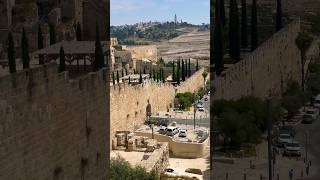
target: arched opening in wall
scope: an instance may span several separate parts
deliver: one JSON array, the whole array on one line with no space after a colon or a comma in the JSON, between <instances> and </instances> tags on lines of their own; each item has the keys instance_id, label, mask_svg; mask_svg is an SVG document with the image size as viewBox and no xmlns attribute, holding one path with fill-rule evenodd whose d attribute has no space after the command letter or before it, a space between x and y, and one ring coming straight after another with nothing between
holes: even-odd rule
<instances>
[{"instance_id":1,"label":"arched opening in wall","mask_svg":"<svg viewBox=\"0 0 320 180\"><path fill-rule=\"evenodd\" d=\"M136 110L135 113L135 117L137 117L138 112Z\"/></svg>"},{"instance_id":2,"label":"arched opening in wall","mask_svg":"<svg viewBox=\"0 0 320 180\"><path fill-rule=\"evenodd\" d=\"M64 176L62 167L61 166L57 166L59 167L56 167L53 173L53 180L64 180Z\"/></svg>"},{"instance_id":3,"label":"arched opening in wall","mask_svg":"<svg viewBox=\"0 0 320 180\"><path fill-rule=\"evenodd\" d=\"M137 101L136 105L137 103L137 107L139 105L139 101Z\"/></svg>"}]
</instances>

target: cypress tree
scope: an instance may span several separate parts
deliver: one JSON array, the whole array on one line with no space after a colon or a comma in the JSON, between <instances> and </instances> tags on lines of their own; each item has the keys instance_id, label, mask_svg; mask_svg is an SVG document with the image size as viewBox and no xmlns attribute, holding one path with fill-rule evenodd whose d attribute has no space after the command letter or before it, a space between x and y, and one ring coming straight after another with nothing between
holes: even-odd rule
<instances>
[{"instance_id":1,"label":"cypress tree","mask_svg":"<svg viewBox=\"0 0 320 180\"><path fill-rule=\"evenodd\" d=\"M99 35L99 31L98 24L96 24L96 32L95 49L95 58L93 63L93 67L94 71L98 71L99 70L102 68L103 68L104 64L104 59L103 52L101 44Z\"/></svg>"},{"instance_id":2,"label":"cypress tree","mask_svg":"<svg viewBox=\"0 0 320 180\"><path fill-rule=\"evenodd\" d=\"M155 70L153 70L153 80L156 81L156 77Z\"/></svg>"},{"instance_id":3,"label":"cypress tree","mask_svg":"<svg viewBox=\"0 0 320 180\"><path fill-rule=\"evenodd\" d=\"M175 63L176 62L172 61L172 69L173 67L172 72L172 81L174 82L176 78L175 77Z\"/></svg>"},{"instance_id":4,"label":"cypress tree","mask_svg":"<svg viewBox=\"0 0 320 180\"><path fill-rule=\"evenodd\" d=\"M220 0L221 2L220 4L219 2L220 8L220 10L221 14L220 14L223 27L225 27L226 23L225 14L225 8L224 4L225 6L224 0Z\"/></svg>"},{"instance_id":5,"label":"cypress tree","mask_svg":"<svg viewBox=\"0 0 320 180\"><path fill-rule=\"evenodd\" d=\"M38 26L38 50L42 49L44 48L43 41L43 37L40 23ZM44 60L42 55L39 55L39 64L44 64Z\"/></svg>"},{"instance_id":6,"label":"cypress tree","mask_svg":"<svg viewBox=\"0 0 320 180\"><path fill-rule=\"evenodd\" d=\"M128 73L128 72L126 68L125 69L125 74L127 77Z\"/></svg>"},{"instance_id":7,"label":"cypress tree","mask_svg":"<svg viewBox=\"0 0 320 180\"><path fill-rule=\"evenodd\" d=\"M196 71L200 70L199 69L198 58L196 61Z\"/></svg>"},{"instance_id":8,"label":"cypress tree","mask_svg":"<svg viewBox=\"0 0 320 180\"><path fill-rule=\"evenodd\" d=\"M276 31L278 31L283 27L282 18L282 4L281 0L277 0L277 6L276 21Z\"/></svg>"},{"instance_id":9,"label":"cypress tree","mask_svg":"<svg viewBox=\"0 0 320 180\"><path fill-rule=\"evenodd\" d=\"M209 63L212 64L214 63L214 70L218 76L219 75L220 75L224 68L223 59L223 54L224 52L223 47L224 47L222 38L223 34L222 24L220 18L220 12L218 6L219 8L219 0L217 0L216 9L216 17L214 33L214 52L213 63Z\"/></svg>"},{"instance_id":10,"label":"cypress tree","mask_svg":"<svg viewBox=\"0 0 320 180\"><path fill-rule=\"evenodd\" d=\"M178 60L177 73L177 80L176 78L177 84L180 84L180 73L181 75L180 70L180 59Z\"/></svg>"},{"instance_id":11,"label":"cypress tree","mask_svg":"<svg viewBox=\"0 0 320 180\"><path fill-rule=\"evenodd\" d=\"M247 26L247 15L246 4L246 0L242 0L241 3L242 8L241 19L241 44L243 48L247 48L248 46L248 40L247 31L248 33Z\"/></svg>"},{"instance_id":12,"label":"cypress tree","mask_svg":"<svg viewBox=\"0 0 320 180\"><path fill-rule=\"evenodd\" d=\"M143 74L146 74L146 71L144 66Z\"/></svg>"},{"instance_id":13,"label":"cypress tree","mask_svg":"<svg viewBox=\"0 0 320 180\"><path fill-rule=\"evenodd\" d=\"M159 81L159 72L157 72L156 79L158 83Z\"/></svg>"},{"instance_id":14,"label":"cypress tree","mask_svg":"<svg viewBox=\"0 0 320 180\"><path fill-rule=\"evenodd\" d=\"M230 57L236 62L238 62L240 59L240 36L239 25L238 8L237 1L235 0L231 0L230 5L230 12L229 17L230 21L229 30L229 39Z\"/></svg>"},{"instance_id":15,"label":"cypress tree","mask_svg":"<svg viewBox=\"0 0 320 180\"><path fill-rule=\"evenodd\" d=\"M50 40L50 45L52 45L56 43L56 39L55 28L53 24L49 24L49 28Z\"/></svg>"},{"instance_id":16,"label":"cypress tree","mask_svg":"<svg viewBox=\"0 0 320 180\"><path fill-rule=\"evenodd\" d=\"M182 58L182 81L185 81L185 68L184 61Z\"/></svg>"},{"instance_id":17,"label":"cypress tree","mask_svg":"<svg viewBox=\"0 0 320 180\"><path fill-rule=\"evenodd\" d=\"M188 64L186 59L185 66L185 77L188 77Z\"/></svg>"},{"instance_id":18,"label":"cypress tree","mask_svg":"<svg viewBox=\"0 0 320 180\"><path fill-rule=\"evenodd\" d=\"M149 75L150 73L149 78L150 79L152 79L152 70L150 70Z\"/></svg>"},{"instance_id":19,"label":"cypress tree","mask_svg":"<svg viewBox=\"0 0 320 180\"><path fill-rule=\"evenodd\" d=\"M113 85L115 85L115 76L113 71L112 75L113 81Z\"/></svg>"},{"instance_id":20,"label":"cypress tree","mask_svg":"<svg viewBox=\"0 0 320 180\"><path fill-rule=\"evenodd\" d=\"M78 22L76 26L76 37L77 41L82 41L82 32L80 23Z\"/></svg>"},{"instance_id":21,"label":"cypress tree","mask_svg":"<svg viewBox=\"0 0 320 180\"><path fill-rule=\"evenodd\" d=\"M119 74L118 70L116 75L117 81L118 85L120 81L119 78Z\"/></svg>"},{"instance_id":22,"label":"cypress tree","mask_svg":"<svg viewBox=\"0 0 320 180\"><path fill-rule=\"evenodd\" d=\"M252 51L256 49L258 44L258 37L257 20L257 9L256 0L253 0L252 5L252 13L251 22L252 20L251 25L251 49Z\"/></svg>"},{"instance_id":23,"label":"cypress tree","mask_svg":"<svg viewBox=\"0 0 320 180\"><path fill-rule=\"evenodd\" d=\"M188 65L188 77L191 77L191 63L189 58Z\"/></svg>"},{"instance_id":24,"label":"cypress tree","mask_svg":"<svg viewBox=\"0 0 320 180\"><path fill-rule=\"evenodd\" d=\"M65 65L65 56L63 47L61 45L60 50L60 54L59 52L60 57L59 70L59 72L62 72L66 70Z\"/></svg>"},{"instance_id":25,"label":"cypress tree","mask_svg":"<svg viewBox=\"0 0 320 180\"><path fill-rule=\"evenodd\" d=\"M135 68L134 70L134 74L136 74Z\"/></svg>"},{"instance_id":26,"label":"cypress tree","mask_svg":"<svg viewBox=\"0 0 320 180\"><path fill-rule=\"evenodd\" d=\"M129 82L127 83L131 84L131 79L129 75Z\"/></svg>"},{"instance_id":27,"label":"cypress tree","mask_svg":"<svg viewBox=\"0 0 320 180\"><path fill-rule=\"evenodd\" d=\"M8 37L8 61L9 69L10 73L15 73L16 71L16 64L15 53L15 49L13 37L11 32L9 32Z\"/></svg>"},{"instance_id":28,"label":"cypress tree","mask_svg":"<svg viewBox=\"0 0 320 180\"><path fill-rule=\"evenodd\" d=\"M21 51L23 65L23 69L28 69L30 66L30 59L29 54L28 41L26 35L25 29L23 28L22 32L21 47L22 53Z\"/></svg>"},{"instance_id":29,"label":"cypress tree","mask_svg":"<svg viewBox=\"0 0 320 180\"><path fill-rule=\"evenodd\" d=\"M143 80L142 82L142 75L140 70L139 84L142 84Z\"/></svg>"},{"instance_id":30,"label":"cypress tree","mask_svg":"<svg viewBox=\"0 0 320 180\"><path fill-rule=\"evenodd\" d=\"M165 79L164 70L162 68L162 73L163 83L165 83Z\"/></svg>"},{"instance_id":31,"label":"cypress tree","mask_svg":"<svg viewBox=\"0 0 320 180\"><path fill-rule=\"evenodd\" d=\"M124 77L124 72L122 68L122 75L121 73L122 77Z\"/></svg>"}]
</instances>

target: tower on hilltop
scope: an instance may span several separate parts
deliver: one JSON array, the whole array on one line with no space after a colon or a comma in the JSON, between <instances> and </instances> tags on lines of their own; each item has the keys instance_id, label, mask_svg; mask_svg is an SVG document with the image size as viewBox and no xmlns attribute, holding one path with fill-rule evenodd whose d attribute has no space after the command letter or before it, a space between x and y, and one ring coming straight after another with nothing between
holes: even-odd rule
<instances>
[{"instance_id":1,"label":"tower on hilltop","mask_svg":"<svg viewBox=\"0 0 320 180\"><path fill-rule=\"evenodd\" d=\"M177 15L175 13L174 20L175 24L177 24Z\"/></svg>"}]
</instances>

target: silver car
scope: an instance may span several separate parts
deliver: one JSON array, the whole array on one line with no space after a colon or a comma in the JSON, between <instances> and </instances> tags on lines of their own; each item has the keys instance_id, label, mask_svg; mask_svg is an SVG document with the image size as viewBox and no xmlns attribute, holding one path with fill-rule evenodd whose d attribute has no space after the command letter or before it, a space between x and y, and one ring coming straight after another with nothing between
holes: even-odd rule
<instances>
[{"instance_id":1,"label":"silver car","mask_svg":"<svg viewBox=\"0 0 320 180\"><path fill-rule=\"evenodd\" d=\"M301 148L299 144L300 143L294 142L290 142L292 143L288 143L284 145L284 150L283 155L288 156L301 156Z\"/></svg>"}]
</instances>

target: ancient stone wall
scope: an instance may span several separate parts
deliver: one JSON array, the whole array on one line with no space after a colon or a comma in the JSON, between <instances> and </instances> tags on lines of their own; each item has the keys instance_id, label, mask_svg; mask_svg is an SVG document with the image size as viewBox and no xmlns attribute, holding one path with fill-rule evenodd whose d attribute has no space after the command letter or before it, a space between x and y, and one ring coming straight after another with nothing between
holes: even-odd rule
<instances>
[{"instance_id":1,"label":"ancient stone wall","mask_svg":"<svg viewBox=\"0 0 320 180\"><path fill-rule=\"evenodd\" d=\"M13 8L15 4L15 0L0 0L0 29L9 29L11 27L12 21L12 8Z\"/></svg>"},{"instance_id":2,"label":"ancient stone wall","mask_svg":"<svg viewBox=\"0 0 320 180\"><path fill-rule=\"evenodd\" d=\"M176 87L168 83L157 83L150 80L141 85L132 86L127 84L122 84L116 85L111 87L110 98L110 102L111 134L111 139L117 131L133 131L135 127L138 127L145 122L146 114L146 107L149 98L152 109L152 113L160 111L167 111L171 108L173 108L174 97L176 92L187 92L185 91L193 92L203 86L203 82L202 73L204 69L201 69L188 79L184 82L180 86Z\"/></svg>"},{"instance_id":3,"label":"ancient stone wall","mask_svg":"<svg viewBox=\"0 0 320 180\"><path fill-rule=\"evenodd\" d=\"M214 99L234 99L239 98L242 96L252 95L257 97L264 98L270 95L275 96L280 96L286 87L286 83L290 80L294 80L301 83L301 67L300 52L295 43L295 39L300 31L300 21L295 21L276 33L254 51L246 56L238 63L225 70L220 77L215 77L214 82L214 87L216 90L214 93Z\"/></svg>"},{"instance_id":4,"label":"ancient stone wall","mask_svg":"<svg viewBox=\"0 0 320 180\"><path fill-rule=\"evenodd\" d=\"M102 180L106 179L109 156L109 137L107 111L106 70L88 74L75 80L69 80L67 72L57 73L57 66L53 64L49 64L41 67L19 72L15 74L2 77L0 77L0 179L69 179Z\"/></svg>"}]
</instances>

